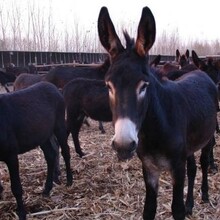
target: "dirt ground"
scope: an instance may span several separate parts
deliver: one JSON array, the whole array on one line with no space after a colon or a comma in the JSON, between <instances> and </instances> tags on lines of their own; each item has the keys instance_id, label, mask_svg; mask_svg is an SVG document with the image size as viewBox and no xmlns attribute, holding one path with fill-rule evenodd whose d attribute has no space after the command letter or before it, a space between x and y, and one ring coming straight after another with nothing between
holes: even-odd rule
<instances>
[{"instance_id":1,"label":"dirt ground","mask_svg":"<svg viewBox=\"0 0 220 220\"><path fill-rule=\"evenodd\" d=\"M82 159L77 156L75 152L71 137L69 139L69 144L71 147L71 165L74 176L74 183L70 188L65 185L66 181L65 170L63 159L61 157L61 185L54 184L50 197L46 198L41 195L46 177L46 163L43 155L41 149L36 149L19 156L20 170L20 175L24 192L23 196L26 207L28 213L27 218L30 220L42 219L47 220L63 220L67 219L76 220L90 220L94 219L117 220L137 220L142 219L142 215L145 195L145 190L140 161L136 156L128 162L118 162L117 158L110 145L111 139L113 135L113 129L111 123L103 123L107 134L101 134L98 128L98 122L90 120L90 127L83 125L80 134L80 138L81 146L87 155ZM210 198L210 203L202 203L200 189L201 185L201 172L199 162L198 166L194 194L195 204L192 217L186 219L197 220L212 220L220 219L220 173L209 174ZM3 199L0 202L0 219L9 220L18 219L15 213L16 205L15 199L11 192L9 175L6 165L0 161L0 174L2 177L2 183L4 187ZM161 174L156 220L167 220L172 219L171 212L172 187L170 175L166 172ZM220 171L220 138L216 134L217 142L214 153L216 162ZM187 187L184 190L186 194ZM200 154L198 152L197 159Z\"/></svg>"}]
</instances>

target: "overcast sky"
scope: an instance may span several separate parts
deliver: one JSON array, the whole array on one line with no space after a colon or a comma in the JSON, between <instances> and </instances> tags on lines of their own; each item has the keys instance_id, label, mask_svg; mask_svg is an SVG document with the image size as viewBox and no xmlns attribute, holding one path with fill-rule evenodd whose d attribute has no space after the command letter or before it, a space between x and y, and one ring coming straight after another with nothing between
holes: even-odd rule
<instances>
[{"instance_id":1,"label":"overcast sky","mask_svg":"<svg viewBox=\"0 0 220 220\"><path fill-rule=\"evenodd\" d=\"M129 29L132 24L136 30L143 6L149 6L155 17L158 34L165 30L168 32L172 32L174 30L178 30L180 36L184 39L198 39L207 41L211 41L216 39L220 40L220 29L219 25L220 17L220 0L212 0L208 1L200 0L186 0L182 1L176 0L0 0L0 4L3 3L3 10L10 10L10 7L15 3L22 7L24 14L20 14L25 17L25 12L27 9L27 2L33 2L46 14L49 9L53 11L54 16L53 18L55 23L59 26L65 25L70 26L73 24L74 20L77 20L78 24L86 27L88 30L93 29L97 29L97 20L100 9L103 6L107 6L111 17L115 25L120 26L120 24Z\"/></svg>"},{"instance_id":2,"label":"overcast sky","mask_svg":"<svg viewBox=\"0 0 220 220\"><path fill-rule=\"evenodd\" d=\"M182 1L176 0L61 0L54 0L54 6L59 12L59 18L67 15L71 18L73 13L79 21L88 24L88 26L96 23L99 11L102 6L107 6L111 17L114 23L130 23L138 24L143 6L149 6L155 17L158 32L165 30L170 31L178 29L180 36L187 38L210 40L220 39L220 28L219 24L220 18L220 0L214 0L207 1L203 0L186 0ZM65 13L65 11L69 11L69 13Z\"/></svg>"}]
</instances>

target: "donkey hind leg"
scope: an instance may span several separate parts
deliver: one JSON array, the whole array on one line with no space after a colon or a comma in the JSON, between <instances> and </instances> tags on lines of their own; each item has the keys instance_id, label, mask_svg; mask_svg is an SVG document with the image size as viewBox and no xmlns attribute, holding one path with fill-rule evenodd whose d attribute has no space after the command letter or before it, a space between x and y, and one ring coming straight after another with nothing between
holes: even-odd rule
<instances>
[{"instance_id":1,"label":"donkey hind leg","mask_svg":"<svg viewBox=\"0 0 220 220\"><path fill-rule=\"evenodd\" d=\"M159 177L159 172L155 171L146 170L143 163L142 167L144 180L146 188L146 193L144 209L143 215L143 219L146 220L152 220L155 218L157 206L158 185Z\"/></svg>"},{"instance_id":2,"label":"donkey hind leg","mask_svg":"<svg viewBox=\"0 0 220 220\"><path fill-rule=\"evenodd\" d=\"M17 205L17 213L19 217L19 220L25 220L26 218L26 212L24 204L22 198L22 187L19 174L19 166L18 159L17 155L13 155L10 155L8 159L5 161L9 170L11 183L11 189L13 194L16 199Z\"/></svg>"},{"instance_id":3,"label":"donkey hind leg","mask_svg":"<svg viewBox=\"0 0 220 220\"><path fill-rule=\"evenodd\" d=\"M4 190L1 182L1 178L0 181L0 201L3 197L3 190Z\"/></svg>"},{"instance_id":4,"label":"donkey hind leg","mask_svg":"<svg viewBox=\"0 0 220 220\"><path fill-rule=\"evenodd\" d=\"M5 83L4 87L7 93L10 93L10 91Z\"/></svg>"},{"instance_id":5,"label":"donkey hind leg","mask_svg":"<svg viewBox=\"0 0 220 220\"><path fill-rule=\"evenodd\" d=\"M76 119L70 119L70 122L71 124L69 129L72 135L73 140L75 148L76 153L82 158L85 154L82 150L80 146L79 139L79 134L82 124L84 120L84 115L82 116L80 116Z\"/></svg>"},{"instance_id":6,"label":"donkey hind leg","mask_svg":"<svg viewBox=\"0 0 220 220\"><path fill-rule=\"evenodd\" d=\"M208 171L209 173L213 173L214 174L218 172L218 167L216 163L215 165L214 156L214 146L216 145L215 136L213 136L213 137L210 141L210 149L211 147L210 151L209 162L209 167Z\"/></svg>"},{"instance_id":7,"label":"donkey hind leg","mask_svg":"<svg viewBox=\"0 0 220 220\"><path fill-rule=\"evenodd\" d=\"M60 173L61 175L60 168L60 161L59 148L59 144L55 135L53 134L50 139L51 144L54 149L56 152L56 158L55 167L53 175L53 180L55 183L60 185L61 183L59 179Z\"/></svg>"},{"instance_id":8,"label":"donkey hind leg","mask_svg":"<svg viewBox=\"0 0 220 220\"><path fill-rule=\"evenodd\" d=\"M184 195L183 191L184 189L185 171L185 164L186 164L184 160L180 160L173 163L172 164L172 168L173 186L173 192L172 209L172 214L174 219L177 220L184 220L185 218L185 214ZM178 161L178 166L177 164Z\"/></svg>"},{"instance_id":9,"label":"donkey hind leg","mask_svg":"<svg viewBox=\"0 0 220 220\"><path fill-rule=\"evenodd\" d=\"M212 149L212 140L213 142L212 138L207 145L202 149L202 154L201 152L200 160L202 172L202 184L201 188L202 194L202 199L204 202L208 202L209 201L208 188L208 169L210 153Z\"/></svg>"},{"instance_id":10,"label":"donkey hind leg","mask_svg":"<svg viewBox=\"0 0 220 220\"><path fill-rule=\"evenodd\" d=\"M89 127L90 127L89 120L88 122L88 117L85 117L83 121L83 123Z\"/></svg>"},{"instance_id":11,"label":"donkey hind leg","mask_svg":"<svg viewBox=\"0 0 220 220\"><path fill-rule=\"evenodd\" d=\"M67 186L68 186L72 185L73 179L72 172L70 164L70 149L68 144L67 143L67 133L66 128L64 123L63 126L60 122L59 126L56 126L56 128L54 132L56 136L58 142L61 148L61 153L63 157L65 164L66 168L67 182Z\"/></svg>"},{"instance_id":12,"label":"donkey hind leg","mask_svg":"<svg viewBox=\"0 0 220 220\"><path fill-rule=\"evenodd\" d=\"M216 117L216 133L220 133L220 127L219 129L218 119ZM218 111L219 111L219 110L218 109Z\"/></svg>"},{"instance_id":13,"label":"donkey hind leg","mask_svg":"<svg viewBox=\"0 0 220 220\"><path fill-rule=\"evenodd\" d=\"M99 129L103 135L104 134L106 133L104 129L102 121L99 121Z\"/></svg>"},{"instance_id":14,"label":"donkey hind leg","mask_svg":"<svg viewBox=\"0 0 220 220\"><path fill-rule=\"evenodd\" d=\"M44 154L46 162L47 162L47 176L44 189L43 191L43 195L45 196L49 196L49 194L53 186L53 176L55 168L56 156L56 152L54 148L52 146L50 140L47 140L44 144L40 145L41 148Z\"/></svg>"},{"instance_id":15,"label":"donkey hind leg","mask_svg":"<svg viewBox=\"0 0 220 220\"><path fill-rule=\"evenodd\" d=\"M193 155L187 158L187 169L188 185L188 189L186 201L185 205L186 207L186 215L192 215L192 210L194 206L194 199L193 195L194 183L197 169L194 155Z\"/></svg>"}]
</instances>

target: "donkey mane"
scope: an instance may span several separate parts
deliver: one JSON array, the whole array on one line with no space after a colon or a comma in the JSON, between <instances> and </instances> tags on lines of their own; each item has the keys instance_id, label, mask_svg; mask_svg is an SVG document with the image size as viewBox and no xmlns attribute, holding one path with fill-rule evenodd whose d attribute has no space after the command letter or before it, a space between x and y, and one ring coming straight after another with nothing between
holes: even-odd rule
<instances>
[{"instance_id":1,"label":"donkey mane","mask_svg":"<svg viewBox=\"0 0 220 220\"><path fill-rule=\"evenodd\" d=\"M131 38L128 33L127 30L124 30L123 33L126 43L126 49L130 50L134 48L135 44L134 38Z\"/></svg>"}]
</instances>

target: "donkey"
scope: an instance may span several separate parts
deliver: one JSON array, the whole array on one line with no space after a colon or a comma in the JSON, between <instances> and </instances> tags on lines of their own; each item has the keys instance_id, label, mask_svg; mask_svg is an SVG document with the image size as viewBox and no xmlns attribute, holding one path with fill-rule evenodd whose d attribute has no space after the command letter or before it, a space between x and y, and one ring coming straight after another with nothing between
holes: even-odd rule
<instances>
[{"instance_id":1,"label":"donkey","mask_svg":"<svg viewBox=\"0 0 220 220\"><path fill-rule=\"evenodd\" d=\"M192 65L189 65L189 50L187 49L185 53L181 55L178 49L176 50L176 54L175 61L173 62L169 62L163 63L165 64L161 67L159 72L156 72L162 77L167 76L168 73L173 72L174 72L183 68L189 68L187 67Z\"/></svg>"},{"instance_id":2,"label":"donkey","mask_svg":"<svg viewBox=\"0 0 220 220\"><path fill-rule=\"evenodd\" d=\"M85 155L82 151L80 147L79 138L79 132L82 125L85 117L89 117L94 120L108 122L112 121L112 115L111 110L109 104L108 91L105 84L104 80L99 80L79 78L78 79L72 80L64 86L63 90L63 94L66 108L66 115L67 113L66 119L68 135L71 132L74 143L76 151L81 157Z\"/></svg>"},{"instance_id":3,"label":"donkey","mask_svg":"<svg viewBox=\"0 0 220 220\"><path fill-rule=\"evenodd\" d=\"M166 77L170 72L174 72L178 71L184 67L189 65L189 50L187 49L185 54L182 54L182 56L177 48L176 53L175 62L167 62L163 64L163 65L157 73L162 77Z\"/></svg>"},{"instance_id":4,"label":"donkey","mask_svg":"<svg viewBox=\"0 0 220 220\"><path fill-rule=\"evenodd\" d=\"M180 66L182 68L187 65L190 64L189 54L189 50L187 49L184 55L183 53L182 56L177 48L176 53L176 61Z\"/></svg>"},{"instance_id":5,"label":"donkey","mask_svg":"<svg viewBox=\"0 0 220 220\"><path fill-rule=\"evenodd\" d=\"M32 85L41 81L45 81L45 74L35 74L25 73L21 73L16 79L13 84L13 87L14 91L26 88Z\"/></svg>"},{"instance_id":6,"label":"donkey","mask_svg":"<svg viewBox=\"0 0 220 220\"><path fill-rule=\"evenodd\" d=\"M55 68L50 70L46 75L45 80L52 83L55 85L60 89L62 89L64 86L66 84L73 79L80 78L95 79L104 80L105 75L109 67L110 63L110 61L108 57L107 57L103 64L93 67L81 67L59 66Z\"/></svg>"},{"instance_id":7,"label":"donkey","mask_svg":"<svg viewBox=\"0 0 220 220\"><path fill-rule=\"evenodd\" d=\"M203 71L212 79L214 83L218 86L220 79L220 71L218 67L217 67L215 63L212 59L208 58L207 62L206 62L198 57L197 53L193 50L192 51L192 64L189 64L182 67L182 69L168 72L164 74L163 68L157 71L157 72L160 76L164 76L171 80L175 80L179 78L190 71L194 70L199 69ZM215 165L214 160L213 149L212 149L210 154L209 167L210 172L214 172L213 173L217 172L218 169L216 163ZM219 125L217 120L216 127L216 132L219 133L220 133ZM216 143L215 140L215 136L213 136L212 144L212 148L214 147Z\"/></svg>"},{"instance_id":8,"label":"donkey","mask_svg":"<svg viewBox=\"0 0 220 220\"><path fill-rule=\"evenodd\" d=\"M104 62L104 63L98 66L92 67L81 67L59 66L55 68L50 70L46 75L45 80L52 83L58 87L59 89L63 89L63 88L67 83L73 79L82 78L91 79L104 80L105 75L109 67L110 63L109 57L107 57ZM100 120L99 123L99 128L101 132L101 133L105 133L105 130Z\"/></svg>"},{"instance_id":9,"label":"donkey","mask_svg":"<svg viewBox=\"0 0 220 220\"><path fill-rule=\"evenodd\" d=\"M10 90L8 88L8 83L13 83L15 81L16 77L16 76L10 73L6 73L6 72L0 70L0 83L4 88L6 91L6 92L10 92Z\"/></svg>"},{"instance_id":10,"label":"donkey","mask_svg":"<svg viewBox=\"0 0 220 220\"><path fill-rule=\"evenodd\" d=\"M6 66L5 71L6 69L6 73L12 74L16 77L22 73L27 73L36 74L37 72L36 67L32 64L31 64L27 66L15 66L15 64L13 63L8 63Z\"/></svg>"},{"instance_id":11,"label":"donkey","mask_svg":"<svg viewBox=\"0 0 220 220\"><path fill-rule=\"evenodd\" d=\"M70 166L70 156L69 147L67 143L67 133L65 125L65 107L62 95L55 86L47 82L40 82L30 87L13 93L3 94L0 97L0 123L1 127L0 138L0 161L5 162L9 170L11 182L11 190L17 201L17 212L20 220L26 219L26 213L22 198L22 187L19 175L19 171L18 154L22 154L33 149L38 146L40 146L44 154L47 164L47 177L44 190L43 191L43 195L48 196L53 186L53 172L55 167L56 151L52 146L50 142L50 137L54 134L58 141L62 151L61 152L65 161L67 178L67 185L72 185L72 174Z\"/></svg>"},{"instance_id":12,"label":"donkey","mask_svg":"<svg viewBox=\"0 0 220 220\"><path fill-rule=\"evenodd\" d=\"M45 74L35 74L25 73L21 73L20 76L19 74L13 84L13 90L15 91L27 88L39 82L44 81L45 81ZM59 145L58 143L55 135L52 135L50 139L50 141L52 145L56 151L57 152L55 169L54 172L53 179L56 184L61 184L59 178L60 173L59 154Z\"/></svg>"},{"instance_id":13,"label":"donkey","mask_svg":"<svg viewBox=\"0 0 220 220\"><path fill-rule=\"evenodd\" d=\"M179 70L170 71L163 75L172 80L175 80L180 77L186 73L187 73L194 70L199 69L207 73L208 75L213 81L216 85L219 83L220 79L220 71L216 66L213 61L214 60L208 59L207 62L206 62L199 58L195 51L193 49L192 52L192 59L193 63L185 66L181 69Z\"/></svg>"},{"instance_id":14,"label":"donkey","mask_svg":"<svg viewBox=\"0 0 220 220\"><path fill-rule=\"evenodd\" d=\"M192 51L192 60L194 65L201 70L205 72L206 72L216 85L220 82L220 69L216 66L214 61L210 58L207 59L207 62L206 62L198 57L197 53L193 50Z\"/></svg>"},{"instance_id":15,"label":"donkey","mask_svg":"<svg viewBox=\"0 0 220 220\"><path fill-rule=\"evenodd\" d=\"M187 49L185 53L181 55L178 49L177 48L176 53L175 62L173 63L167 62L161 67L159 72L158 72L161 77L167 76L171 72L176 73L176 72L178 73L173 76L178 77L185 73L196 69L195 65L190 64L189 61L189 50ZM173 77L172 75L171 77Z\"/></svg>"},{"instance_id":16,"label":"donkey","mask_svg":"<svg viewBox=\"0 0 220 220\"><path fill-rule=\"evenodd\" d=\"M200 150L202 151L200 160L203 174L202 193L202 199L208 199L208 184L207 180L208 158L210 147L210 141L215 131L218 101L217 96L217 90L215 84L203 71L197 70L186 74L176 81L164 80L159 80L150 70L148 62L149 58L148 54L150 49L154 43L156 35L156 26L154 17L151 11L148 7L143 8L141 18L138 26L136 43L125 31L124 36L126 40L126 49L122 44L116 32L106 7L102 7L98 19L98 29L100 41L103 46L111 56L111 65L105 77L105 81L109 91L109 98L115 132L112 142L113 149L116 150L118 158L122 160L130 159L136 151L142 163L143 174L146 187L146 196L143 215L144 220L154 219L156 214L159 174L165 169L171 172L173 180L173 189L172 214L175 220L181 220L185 219L186 214L190 213L193 207L193 185L196 173L196 167L195 163L194 152ZM183 194L186 160L188 164L187 176L192 180L188 186L188 194L185 207Z\"/></svg>"}]
</instances>

